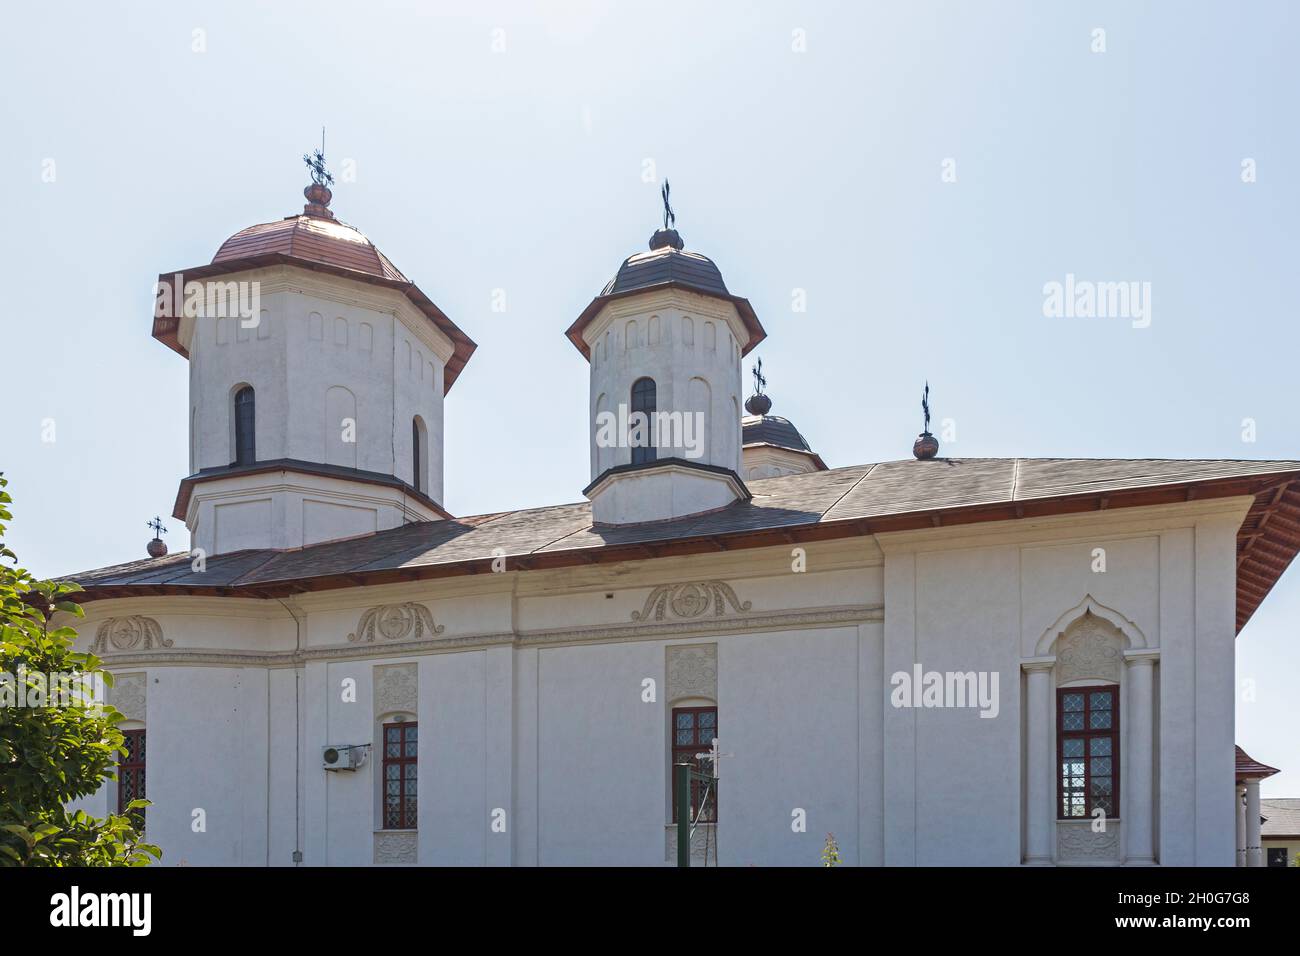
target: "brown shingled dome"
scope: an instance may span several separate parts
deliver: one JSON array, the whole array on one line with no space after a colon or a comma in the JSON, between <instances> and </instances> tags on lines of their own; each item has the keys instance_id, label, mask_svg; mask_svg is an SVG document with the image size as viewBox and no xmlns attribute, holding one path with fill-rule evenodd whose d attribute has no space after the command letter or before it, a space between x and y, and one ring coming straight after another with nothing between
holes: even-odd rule
<instances>
[{"instance_id":1,"label":"brown shingled dome","mask_svg":"<svg viewBox=\"0 0 1300 956\"><path fill-rule=\"evenodd\" d=\"M212 260L213 264L266 254L281 254L302 260L355 271L399 282L410 281L358 229L331 219L304 214L251 226L233 235L223 243Z\"/></svg>"},{"instance_id":2,"label":"brown shingled dome","mask_svg":"<svg viewBox=\"0 0 1300 956\"><path fill-rule=\"evenodd\" d=\"M180 281L207 279L283 263L399 291L451 341L455 349L445 366L443 392L449 391L477 346L451 319L356 228L338 221L329 207L333 194L326 184L314 181L302 191L307 200L302 213L244 228L223 242L209 265L159 274L159 286L171 286L170 303L180 303L184 297ZM181 318L170 305L160 309L156 301L153 320L153 337L188 359L190 351L180 338Z\"/></svg>"}]
</instances>

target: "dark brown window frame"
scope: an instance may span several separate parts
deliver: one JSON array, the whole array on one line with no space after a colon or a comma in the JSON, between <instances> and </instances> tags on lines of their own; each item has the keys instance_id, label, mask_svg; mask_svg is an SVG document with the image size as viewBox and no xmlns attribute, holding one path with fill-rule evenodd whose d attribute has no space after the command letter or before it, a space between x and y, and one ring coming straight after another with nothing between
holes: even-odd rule
<instances>
[{"instance_id":1,"label":"dark brown window frame","mask_svg":"<svg viewBox=\"0 0 1300 956\"><path fill-rule=\"evenodd\" d=\"M671 765L675 768L680 762L689 762L700 773L709 773L709 761L696 760L696 755L711 749L713 738L718 737L718 709L716 705L672 708L670 718ZM694 715L692 724L693 742L686 744L677 744L678 715L687 713ZM698 715L710 712L713 716L713 728L708 740L700 740ZM691 804L698 808L701 795L704 791L704 784L697 781L692 783ZM702 822L717 823L716 790L710 799L712 810L702 818ZM676 785L676 772L673 768L671 779L673 796L671 822L677 822Z\"/></svg>"},{"instance_id":2,"label":"dark brown window frame","mask_svg":"<svg viewBox=\"0 0 1300 956\"><path fill-rule=\"evenodd\" d=\"M127 804L135 799L147 799L146 792L147 738L145 729L122 730L124 742L129 752L127 757L120 757L117 770L117 814L128 814ZM144 810L129 811L134 815L138 814L143 820Z\"/></svg>"},{"instance_id":3,"label":"dark brown window frame","mask_svg":"<svg viewBox=\"0 0 1300 956\"><path fill-rule=\"evenodd\" d=\"M1057 758L1055 770L1057 783L1057 818L1061 820L1091 820L1096 805L1091 791L1092 767L1091 740L1097 738L1109 738L1111 742L1111 769L1112 791L1109 796L1112 810L1106 814L1109 819L1120 819L1120 796L1121 723L1119 686L1115 684L1097 684L1057 688L1056 714ZM1084 743L1084 780L1083 784L1084 812L1083 816L1067 814L1064 766L1065 762L1064 749L1066 739L1082 739ZM1066 730L1064 726L1064 697L1069 694L1082 694L1084 698L1084 728L1080 730ZM1111 697L1111 727L1103 729L1090 728L1092 710L1090 694L1105 693Z\"/></svg>"},{"instance_id":4,"label":"dark brown window frame","mask_svg":"<svg viewBox=\"0 0 1300 956\"><path fill-rule=\"evenodd\" d=\"M418 829L418 721L396 721L383 724L381 731L381 777L380 808L381 830L397 830ZM398 767L398 815L396 824L390 824L388 810L388 769L391 765ZM388 755L389 729L399 729L399 753L396 757ZM408 808L406 766L415 767L414 780L416 792ZM416 731L416 755L410 756L406 755L407 731Z\"/></svg>"}]
</instances>

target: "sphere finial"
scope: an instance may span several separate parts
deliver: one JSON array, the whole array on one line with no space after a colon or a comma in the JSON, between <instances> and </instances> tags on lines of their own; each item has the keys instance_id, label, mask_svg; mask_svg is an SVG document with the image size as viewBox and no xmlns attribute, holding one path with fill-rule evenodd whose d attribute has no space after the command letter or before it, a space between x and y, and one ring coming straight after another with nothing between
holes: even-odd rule
<instances>
[{"instance_id":1,"label":"sphere finial","mask_svg":"<svg viewBox=\"0 0 1300 956\"><path fill-rule=\"evenodd\" d=\"M670 247L680 251L684 248L684 243L675 227L675 214L670 203L670 184L666 178L661 188L661 197L664 209L663 216L663 227L652 234L649 243L649 247L652 251L665 247Z\"/></svg>"},{"instance_id":2,"label":"sphere finial","mask_svg":"<svg viewBox=\"0 0 1300 956\"><path fill-rule=\"evenodd\" d=\"M168 553L168 549L166 545L161 539L161 534L167 533L167 529L162 524L160 516L156 516L152 521L147 522L147 526L154 530L156 536L147 544L147 552L151 558L159 558L164 556Z\"/></svg>"},{"instance_id":3,"label":"sphere finial","mask_svg":"<svg viewBox=\"0 0 1300 956\"><path fill-rule=\"evenodd\" d=\"M311 153L304 154L303 160L310 170L312 183L303 190L308 201L303 214L320 218L334 219L334 214L327 208L333 196L329 186L333 184L334 178L327 168L324 149L325 145L323 126L321 147Z\"/></svg>"},{"instance_id":4,"label":"sphere finial","mask_svg":"<svg viewBox=\"0 0 1300 956\"><path fill-rule=\"evenodd\" d=\"M914 442L913 453L918 460L929 460L935 458L939 449L939 443L929 430L931 414L928 398L929 394L928 380L924 388L922 402L922 407L924 419L923 431Z\"/></svg>"},{"instance_id":5,"label":"sphere finial","mask_svg":"<svg viewBox=\"0 0 1300 956\"><path fill-rule=\"evenodd\" d=\"M771 410L772 404L770 397L764 393L767 381L762 371L762 361L760 356L752 370L756 390L745 402L744 407L751 415L764 416Z\"/></svg>"}]
</instances>

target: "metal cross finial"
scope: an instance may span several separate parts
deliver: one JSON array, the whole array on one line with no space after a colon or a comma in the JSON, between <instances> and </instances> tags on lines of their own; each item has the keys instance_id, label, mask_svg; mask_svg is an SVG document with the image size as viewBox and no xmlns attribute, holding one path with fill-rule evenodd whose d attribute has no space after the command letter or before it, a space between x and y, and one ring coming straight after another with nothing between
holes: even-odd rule
<instances>
[{"instance_id":1,"label":"metal cross finial","mask_svg":"<svg viewBox=\"0 0 1300 956\"><path fill-rule=\"evenodd\" d=\"M147 526L155 531L155 538L159 538L161 534L167 533L167 529L162 524L160 516L156 516L152 521L147 522Z\"/></svg>"},{"instance_id":2,"label":"metal cross finial","mask_svg":"<svg viewBox=\"0 0 1300 956\"><path fill-rule=\"evenodd\" d=\"M320 149L308 154L303 154L303 160L311 171L311 176L314 183L327 186L332 185L335 177L326 169L325 150L325 130L322 126L322 141Z\"/></svg>"},{"instance_id":3,"label":"metal cross finial","mask_svg":"<svg viewBox=\"0 0 1300 956\"><path fill-rule=\"evenodd\" d=\"M762 371L762 361L760 357L757 361L756 366L751 369L755 384L755 393L760 395L763 394L763 390L767 383L767 380Z\"/></svg>"},{"instance_id":4,"label":"metal cross finial","mask_svg":"<svg viewBox=\"0 0 1300 956\"><path fill-rule=\"evenodd\" d=\"M929 390L928 381L926 381L924 389L922 402L922 406L924 417L924 434L929 434L929 427L931 416L930 408L928 400Z\"/></svg>"},{"instance_id":5,"label":"metal cross finial","mask_svg":"<svg viewBox=\"0 0 1300 956\"><path fill-rule=\"evenodd\" d=\"M733 756L733 754L727 753L720 753L719 740L715 737L712 741L711 751L700 753L695 755L696 759L700 759L709 758L711 762L712 777L716 780L720 778L719 767L720 758Z\"/></svg>"},{"instance_id":6,"label":"metal cross finial","mask_svg":"<svg viewBox=\"0 0 1300 956\"><path fill-rule=\"evenodd\" d=\"M675 224L675 214L670 205L670 186L669 182L666 178L660 191L664 207L664 217L663 221L665 230L672 228Z\"/></svg>"}]
</instances>

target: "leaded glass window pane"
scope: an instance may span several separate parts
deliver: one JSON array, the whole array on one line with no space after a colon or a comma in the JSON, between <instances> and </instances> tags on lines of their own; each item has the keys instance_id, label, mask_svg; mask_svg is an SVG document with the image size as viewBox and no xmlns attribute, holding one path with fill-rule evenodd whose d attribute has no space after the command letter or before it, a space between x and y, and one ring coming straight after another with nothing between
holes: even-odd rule
<instances>
[{"instance_id":1,"label":"leaded glass window pane","mask_svg":"<svg viewBox=\"0 0 1300 956\"><path fill-rule=\"evenodd\" d=\"M1061 766L1059 781L1059 802L1062 818L1088 817L1097 809L1111 815L1118 798L1118 687L1108 686L1082 689L1058 690L1057 732Z\"/></svg>"}]
</instances>

